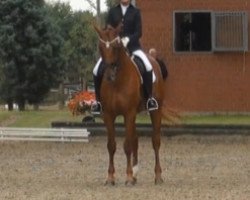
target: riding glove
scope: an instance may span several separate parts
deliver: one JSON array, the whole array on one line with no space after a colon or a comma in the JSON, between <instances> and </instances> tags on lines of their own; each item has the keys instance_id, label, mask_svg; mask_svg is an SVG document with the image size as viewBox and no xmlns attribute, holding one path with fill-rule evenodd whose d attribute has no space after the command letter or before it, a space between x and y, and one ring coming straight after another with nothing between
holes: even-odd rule
<instances>
[{"instance_id":1,"label":"riding glove","mask_svg":"<svg viewBox=\"0 0 250 200\"><path fill-rule=\"evenodd\" d=\"M121 40L123 44L124 47L128 47L127 46L129 42L129 38L128 37L125 37L121 38Z\"/></svg>"}]
</instances>

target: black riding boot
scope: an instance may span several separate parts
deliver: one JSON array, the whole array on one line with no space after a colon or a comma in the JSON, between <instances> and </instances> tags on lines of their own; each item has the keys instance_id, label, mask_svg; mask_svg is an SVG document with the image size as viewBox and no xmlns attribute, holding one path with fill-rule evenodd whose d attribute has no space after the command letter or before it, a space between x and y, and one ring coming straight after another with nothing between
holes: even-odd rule
<instances>
[{"instance_id":1,"label":"black riding boot","mask_svg":"<svg viewBox=\"0 0 250 200\"><path fill-rule=\"evenodd\" d=\"M102 110L102 107L100 101L100 90L102 78L102 76L97 76L93 75L94 84L95 90L96 101L91 107L91 113L94 114L100 114Z\"/></svg>"},{"instance_id":2,"label":"black riding boot","mask_svg":"<svg viewBox=\"0 0 250 200\"><path fill-rule=\"evenodd\" d=\"M147 70L144 74L144 78L143 79L147 97L148 98L146 106L147 110L150 111L158 109L158 104L155 98L153 97L152 96L152 71L147 72Z\"/></svg>"}]
</instances>

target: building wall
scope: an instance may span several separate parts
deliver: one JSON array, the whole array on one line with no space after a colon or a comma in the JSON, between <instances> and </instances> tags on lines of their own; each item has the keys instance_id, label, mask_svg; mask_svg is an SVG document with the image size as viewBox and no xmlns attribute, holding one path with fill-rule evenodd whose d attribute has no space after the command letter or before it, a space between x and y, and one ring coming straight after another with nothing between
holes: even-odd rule
<instances>
[{"instance_id":1,"label":"building wall","mask_svg":"<svg viewBox=\"0 0 250 200\"><path fill-rule=\"evenodd\" d=\"M211 52L201 53L177 53L173 52L173 11L180 10L196 10L219 11L247 11L250 17L250 0L209 0L205 1L197 0L137 0L136 3L141 10L143 23L143 31L142 44L145 51L148 51L150 47L155 47L159 53L167 62L169 72L169 76L166 82L166 104L182 112L250 112L250 52L235 52L215 53Z\"/></svg>"}]
</instances>

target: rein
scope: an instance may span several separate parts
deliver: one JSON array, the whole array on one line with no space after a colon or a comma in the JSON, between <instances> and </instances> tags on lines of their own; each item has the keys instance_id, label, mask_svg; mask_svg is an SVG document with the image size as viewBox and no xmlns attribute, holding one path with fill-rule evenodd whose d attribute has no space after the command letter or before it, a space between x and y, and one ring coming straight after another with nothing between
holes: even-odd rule
<instances>
[{"instance_id":1,"label":"rein","mask_svg":"<svg viewBox=\"0 0 250 200\"><path fill-rule=\"evenodd\" d=\"M99 41L103 43L103 45L104 43L107 49L111 46L109 45L111 45L117 41L118 41L119 44L120 42L121 41L119 36L118 36L111 41L106 41L99 37Z\"/></svg>"}]
</instances>

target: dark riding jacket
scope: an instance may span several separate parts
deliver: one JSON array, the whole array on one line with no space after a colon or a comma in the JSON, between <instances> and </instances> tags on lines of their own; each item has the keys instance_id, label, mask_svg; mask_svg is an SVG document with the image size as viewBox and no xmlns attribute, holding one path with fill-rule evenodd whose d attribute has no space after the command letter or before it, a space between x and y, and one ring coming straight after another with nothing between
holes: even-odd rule
<instances>
[{"instance_id":1,"label":"dark riding jacket","mask_svg":"<svg viewBox=\"0 0 250 200\"><path fill-rule=\"evenodd\" d=\"M130 4L124 16L123 17L121 5L119 3L118 5L110 9L106 22L107 25L110 25L115 28L122 22L123 24L123 30L120 35L122 37L127 37L129 38L129 42L127 47L130 53L131 53L136 50L141 49L140 42L139 40L142 35L142 26L140 10L132 5L133 4Z\"/></svg>"}]
</instances>

